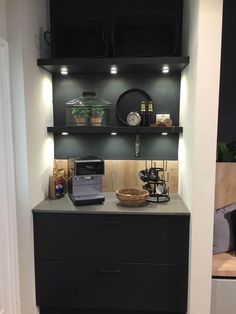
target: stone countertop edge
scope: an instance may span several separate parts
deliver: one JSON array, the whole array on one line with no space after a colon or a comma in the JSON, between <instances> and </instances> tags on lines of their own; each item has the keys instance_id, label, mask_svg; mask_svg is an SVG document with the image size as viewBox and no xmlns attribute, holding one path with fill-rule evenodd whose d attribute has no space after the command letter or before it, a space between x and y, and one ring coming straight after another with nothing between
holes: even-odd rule
<instances>
[{"instance_id":1,"label":"stone countertop edge","mask_svg":"<svg viewBox=\"0 0 236 314\"><path fill-rule=\"evenodd\" d=\"M156 203L146 202L145 205L138 207L130 207L122 206L119 201L116 197L114 192L104 192L105 200L104 204L74 206L68 195L59 199L54 200L52 199L47 199L38 204L32 211L34 213L67 213L90 214L135 214L146 215L144 214L153 215L190 215L189 211L178 194L170 194L170 201L162 203Z\"/></svg>"}]
</instances>

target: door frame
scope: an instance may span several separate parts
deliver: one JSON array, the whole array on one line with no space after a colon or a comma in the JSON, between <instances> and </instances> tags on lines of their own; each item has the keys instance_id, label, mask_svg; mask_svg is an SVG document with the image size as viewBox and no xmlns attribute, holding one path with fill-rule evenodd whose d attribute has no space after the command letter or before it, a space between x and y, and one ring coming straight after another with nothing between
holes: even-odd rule
<instances>
[{"instance_id":1,"label":"door frame","mask_svg":"<svg viewBox=\"0 0 236 314\"><path fill-rule=\"evenodd\" d=\"M14 159L13 125L12 120L12 109L10 89L9 58L9 51L8 42L0 37L0 122L0 204L0 279L0 314L20 314L20 299L19 276L18 250L17 239L17 222L16 199L15 174Z\"/></svg>"}]
</instances>

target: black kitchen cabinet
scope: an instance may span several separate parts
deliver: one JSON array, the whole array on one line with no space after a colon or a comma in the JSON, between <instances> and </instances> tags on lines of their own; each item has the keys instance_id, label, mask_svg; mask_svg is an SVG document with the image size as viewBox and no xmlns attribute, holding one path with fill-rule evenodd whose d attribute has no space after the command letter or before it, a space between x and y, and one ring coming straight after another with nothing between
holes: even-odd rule
<instances>
[{"instance_id":1,"label":"black kitchen cabinet","mask_svg":"<svg viewBox=\"0 0 236 314\"><path fill-rule=\"evenodd\" d=\"M74 313L144 313L187 313L188 255L189 215L143 215L103 214L34 212L35 271L36 275L36 298L41 314Z\"/></svg>"},{"instance_id":2,"label":"black kitchen cabinet","mask_svg":"<svg viewBox=\"0 0 236 314\"><path fill-rule=\"evenodd\" d=\"M181 55L183 0L153 0L139 1L131 0L121 1L115 0L111 1L105 0L101 0L97 2L89 0L85 1L75 0L50 0L50 20L51 42L51 50L53 58L72 57L87 57L126 56L155 55L156 53L167 55L171 53L175 55ZM173 43L175 47L174 51L167 49L159 49L167 42ZM122 45L123 41L121 39L125 40L125 45ZM163 17L165 23L161 23Z\"/></svg>"},{"instance_id":3,"label":"black kitchen cabinet","mask_svg":"<svg viewBox=\"0 0 236 314\"><path fill-rule=\"evenodd\" d=\"M185 311L185 302L186 304L184 289L186 278L185 266L181 264L168 265L158 264L128 263L112 263L57 261L38 261L36 268L36 273L39 280L39 287L38 299L39 305L53 307L55 306L69 308L77 308L102 309L119 310L123 309L130 310L155 311L160 310L164 311L181 312Z\"/></svg>"}]
</instances>

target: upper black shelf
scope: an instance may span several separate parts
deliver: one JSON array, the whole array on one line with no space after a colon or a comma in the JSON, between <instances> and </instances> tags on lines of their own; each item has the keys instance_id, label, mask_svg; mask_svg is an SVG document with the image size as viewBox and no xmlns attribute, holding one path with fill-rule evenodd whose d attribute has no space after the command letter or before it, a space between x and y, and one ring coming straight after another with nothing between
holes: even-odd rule
<instances>
[{"instance_id":1,"label":"upper black shelf","mask_svg":"<svg viewBox=\"0 0 236 314\"><path fill-rule=\"evenodd\" d=\"M138 57L126 58L76 58L54 59L38 59L37 62L38 66L42 68L51 73L55 73L59 74L62 66L66 66L69 74L82 73L103 73L107 72L109 73L111 65L116 65L119 73L126 72L161 72L163 65L169 65L169 72L181 72L189 63L189 57Z\"/></svg>"},{"instance_id":2,"label":"upper black shelf","mask_svg":"<svg viewBox=\"0 0 236 314\"><path fill-rule=\"evenodd\" d=\"M116 132L114 133L121 134L160 134L164 133L171 134L178 134L183 132L183 127L174 126L170 127L141 127L119 126L68 126L56 126L52 127L47 127L47 129L48 133L61 134L65 132L69 134L110 134Z\"/></svg>"}]
</instances>

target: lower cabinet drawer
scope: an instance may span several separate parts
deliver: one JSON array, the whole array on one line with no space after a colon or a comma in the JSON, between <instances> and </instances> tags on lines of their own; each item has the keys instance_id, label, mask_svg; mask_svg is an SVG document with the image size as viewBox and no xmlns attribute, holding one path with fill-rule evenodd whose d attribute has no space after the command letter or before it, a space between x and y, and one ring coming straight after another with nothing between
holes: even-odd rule
<instances>
[{"instance_id":1,"label":"lower cabinet drawer","mask_svg":"<svg viewBox=\"0 0 236 314\"><path fill-rule=\"evenodd\" d=\"M35 255L36 259L41 260L54 260L107 261L131 262L171 264L188 263L188 258L189 216L161 215L145 215L91 214L58 214L40 213L34 215Z\"/></svg>"},{"instance_id":2,"label":"lower cabinet drawer","mask_svg":"<svg viewBox=\"0 0 236 314\"><path fill-rule=\"evenodd\" d=\"M103 309L149 310L162 311L185 312L187 300L187 266L181 265L170 265L123 263L62 262L44 261L36 262L36 284L37 304L41 307L51 307Z\"/></svg>"}]
</instances>

